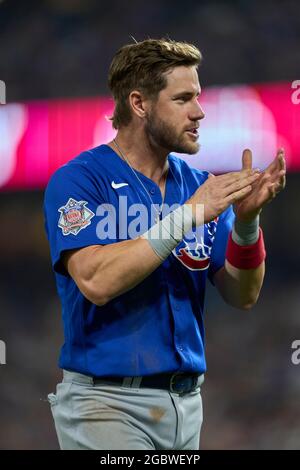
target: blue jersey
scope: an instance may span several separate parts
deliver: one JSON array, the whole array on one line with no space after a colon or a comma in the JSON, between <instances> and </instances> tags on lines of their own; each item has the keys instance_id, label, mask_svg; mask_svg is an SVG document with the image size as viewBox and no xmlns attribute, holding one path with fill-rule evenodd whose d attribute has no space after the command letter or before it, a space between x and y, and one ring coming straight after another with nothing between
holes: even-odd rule
<instances>
[{"instance_id":1,"label":"blue jersey","mask_svg":"<svg viewBox=\"0 0 300 470\"><path fill-rule=\"evenodd\" d=\"M206 369L204 346L203 308L207 276L212 282L214 275L224 264L227 241L234 217L231 206L215 220L205 225L201 236L193 235L185 238L156 270L134 288L101 306L91 303L81 292L62 264L62 255L65 251L95 245L105 245L131 238L130 230L127 234L122 221L127 208L127 224L136 226L133 205L142 204L151 212L151 203L162 205L162 196L158 185L141 173L136 171L140 181L129 166L106 144L82 153L55 172L46 189L44 207L47 233L59 296L61 301L65 340L60 356L59 367L94 376L138 376L177 371L204 373ZM164 205L183 204L208 177L208 173L191 168L181 159L170 154L168 158L169 168L166 184ZM152 222L150 218L142 231L147 230ZM117 223L109 227L111 220Z\"/></svg>"}]
</instances>

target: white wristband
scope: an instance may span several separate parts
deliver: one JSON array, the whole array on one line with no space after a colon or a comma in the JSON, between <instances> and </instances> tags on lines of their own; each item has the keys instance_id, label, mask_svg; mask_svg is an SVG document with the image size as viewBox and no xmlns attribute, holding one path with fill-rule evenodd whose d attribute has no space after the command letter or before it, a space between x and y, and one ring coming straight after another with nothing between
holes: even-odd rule
<instances>
[{"instance_id":1,"label":"white wristband","mask_svg":"<svg viewBox=\"0 0 300 470\"><path fill-rule=\"evenodd\" d=\"M192 206L189 204L184 204L169 214L160 221L154 225L146 232L142 236L142 238L147 239L155 253L163 260L164 260L170 255L172 251L180 242L183 238L185 234L191 230L193 226L193 217Z\"/></svg>"},{"instance_id":2,"label":"white wristband","mask_svg":"<svg viewBox=\"0 0 300 470\"><path fill-rule=\"evenodd\" d=\"M243 222L236 219L235 220L232 231L232 238L234 242L241 246L245 246L250 245L256 243L259 237L259 215L257 215L252 221L248 222Z\"/></svg>"}]
</instances>

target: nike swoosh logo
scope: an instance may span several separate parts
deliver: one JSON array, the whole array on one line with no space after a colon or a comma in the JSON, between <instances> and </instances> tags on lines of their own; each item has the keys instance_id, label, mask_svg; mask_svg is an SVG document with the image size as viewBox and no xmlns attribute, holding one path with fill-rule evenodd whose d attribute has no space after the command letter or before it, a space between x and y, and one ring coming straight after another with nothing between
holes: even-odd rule
<instances>
[{"instance_id":1,"label":"nike swoosh logo","mask_svg":"<svg viewBox=\"0 0 300 470\"><path fill-rule=\"evenodd\" d=\"M118 189L125 186L128 186L128 183L115 183L113 180L111 184L111 185L113 189Z\"/></svg>"}]
</instances>

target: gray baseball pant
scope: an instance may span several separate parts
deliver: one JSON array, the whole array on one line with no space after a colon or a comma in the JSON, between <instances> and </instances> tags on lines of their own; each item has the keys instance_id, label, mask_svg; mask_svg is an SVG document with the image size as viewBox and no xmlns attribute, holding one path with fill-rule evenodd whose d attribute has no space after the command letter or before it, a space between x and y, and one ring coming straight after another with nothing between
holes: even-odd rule
<instances>
[{"instance_id":1,"label":"gray baseball pant","mask_svg":"<svg viewBox=\"0 0 300 470\"><path fill-rule=\"evenodd\" d=\"M204 379L203 375L198 378L197 388L193 391L182 395L166 390L150 388L139 388L139 380L134 380L133 384L129 386L130 381L124 380L122 386L105 382L95 385L91 377L74 372L64 371L63 381L57 385L56 394L52 393L48 395L59 443L61 449L68 450L92 449L97 450L198 450L203 416L200 387Z\"/></svg>"}]
</instances>

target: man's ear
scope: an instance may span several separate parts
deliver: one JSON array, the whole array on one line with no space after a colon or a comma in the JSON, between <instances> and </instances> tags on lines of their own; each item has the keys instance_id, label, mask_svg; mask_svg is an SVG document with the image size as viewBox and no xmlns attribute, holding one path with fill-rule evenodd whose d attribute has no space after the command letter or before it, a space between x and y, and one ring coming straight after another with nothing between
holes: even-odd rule
<instances>
[{"instance_id":1,"label":"man's ear","mask_svg":"<svg viewBox=\"0 0 300 470\"><path fill-rule=\"evenodd\" d=\"M149 100L147 100L141 92L137 90L133 90L129 95L129 104L132 111L132 112L140 118L144 118L146 116L149 106Z\"/></svg>"}]
</instances>

